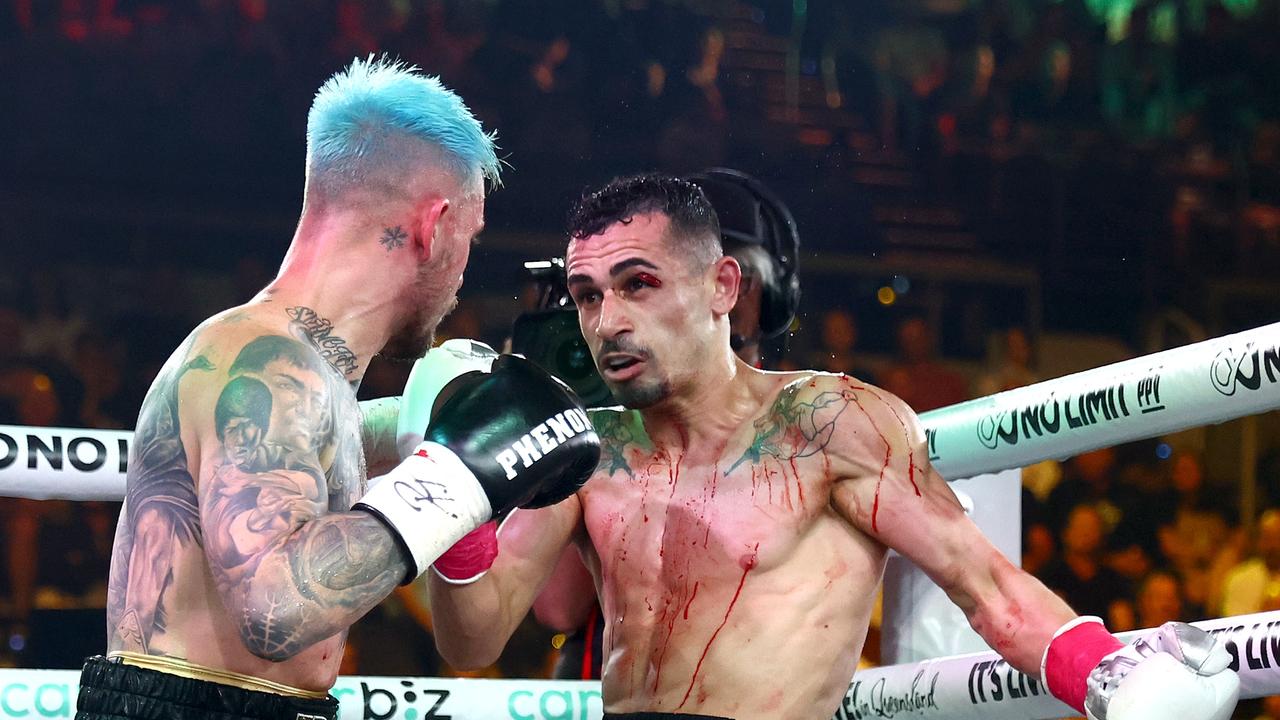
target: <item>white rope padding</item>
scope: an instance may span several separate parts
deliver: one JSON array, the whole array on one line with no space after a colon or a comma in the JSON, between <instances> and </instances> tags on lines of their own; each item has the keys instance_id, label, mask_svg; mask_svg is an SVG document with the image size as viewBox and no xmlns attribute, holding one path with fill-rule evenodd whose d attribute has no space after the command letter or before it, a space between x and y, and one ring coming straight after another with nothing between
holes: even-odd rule
<instances>
[{"instance_id":1,"label":"white rope padding","mask_svg":"<svg viewBox=\"0 0 1280 720\"><path fill-rule=\"evenodd\" d=\"M1047 720L1075 714L1066 705L1053 698L1037 680L1013 670L993 652L930 659L921 663L866 669L856 674L833 720L866 720L880 718L916 718L944 720ZM471 720L598 720L603 712L599 682L351 676L339 678L332 693L339 699L341 720L419 720L450 717ZM1280 611L1193 623L1221 637L1233 658L1232 668L1240 674L1242 699L1280 694ZM0 718L73 717L79 671L0 669ZM1149 630L1120 634L1123 639L1132 640Z\"/></svg>"},{"instance_id":2,"label":"white rope padding","mask_svg":"<svg viewBox=\"0 0 1280 720\"><path fill-rule=\"evenodd\" d=\"M923 414L931 460L945 478L968 477L1280 408L1280 323L1111 365ZM1062 717L1068 710L1035 680L1010 669L995 653L990 652L866 670L856 676L835 718L912 717L987 720L1032 720ZM335 689L342 702L342 718L422 718L456 716L510 720L586 720L600 717L598 683L352 677L340 679ZM118 500L123 497L131 432L0 425L0 495L37 499ZM1280 612L1199 622L1199 626L1223 636L1241 674L1243 699L1280 693ZM75 671L0 670L0 718L69 717L74 713Z\"/></svg>"},{"instance_id":3,"label":"white rope padding","mask_svg":"<svg viewBox=\"0 0 1280 720\"><path fill-rule=\"evenodd\" d=\"M993 651L925 660L921 662L867 669L857 673L835 717L840 720L894 717L929 718L952 720L1044 720L1078 715L1065 704L1051 696L1038 679L1014 670ZM1280 694L1280 612L1267 612L1191 623L1219 637L1233 658L1231 668L1240 674L1242 700ZM1117 634L1128 643L1152 630L1142 630Z\"/></svg>"},{"instance_id":4,"label":"white rope padding","mask_svg":"<svg viewBox=\"0 0 1280 720\"><path fill-rule=\"evenodd\" d=\"M127 465L133 433L129 431L32 427L0 425L0 496L17 497L42 500L49 499L118 501L124 498Z\"/></svg>"},{"instance_id":5,"label":"white rope padding","mask_svg":"<svg viewBox=\"0 0 1280 720\"><path fill-rule=\"evenodd\" d=\"M1145 356L951 406L922 415L931 462L946 479L957 479L1028 465L1045 459L1069 457L1079 452L1250 415L1280 408L1280 325L1276 324ZM0 425L0 495L35 499L118 500L123 499L131 433L126 431L31 427Z\"/></svg>"},{"instance_id":6,"label":"white rope padding","mask_svg":"<svg viewBox=\"0 0 1280 720\"><path fill-rule=\"evenodd\" d=\"M921 415L928 439L930 460L943 477L954 479L1025 466L1047 459L1060 459L1090 450L1247 416L1280 408L1280 327L1279 323L1121 362L969 401Z\"/></svg>"}]
</instances>

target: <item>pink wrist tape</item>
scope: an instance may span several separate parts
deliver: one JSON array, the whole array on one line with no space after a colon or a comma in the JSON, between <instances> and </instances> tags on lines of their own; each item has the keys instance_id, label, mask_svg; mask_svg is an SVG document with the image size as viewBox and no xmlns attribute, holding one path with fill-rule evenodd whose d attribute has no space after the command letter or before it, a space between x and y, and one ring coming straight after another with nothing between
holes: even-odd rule
<instances>
[{"instance_id":1,"label":"pink wrist tape","mask_svg":"<svg viewBox=\"0 0 1280 720\"><path fill-rule=\"evenodd\" d=\"M467 582L475 579L490 568L498 555L497 532L497 522L492 520L479 526L463 537L433 562L434 569L445 579L456 582Z\"/></svg>"},{"instance_id":2,"label":"pink wrist tape","mask_svg":"<svg viewBox=\"0 0 1280 720\"><path fill-rule=\"evenodd\" d=\"M1089 675L1104 657L1124 647L1123 643L1114 636L1099 622L1082 622L1054 637L1048 646L1044 663L1044 680L1053 695L1083 714Z\"/></svg>"}]
</instances>

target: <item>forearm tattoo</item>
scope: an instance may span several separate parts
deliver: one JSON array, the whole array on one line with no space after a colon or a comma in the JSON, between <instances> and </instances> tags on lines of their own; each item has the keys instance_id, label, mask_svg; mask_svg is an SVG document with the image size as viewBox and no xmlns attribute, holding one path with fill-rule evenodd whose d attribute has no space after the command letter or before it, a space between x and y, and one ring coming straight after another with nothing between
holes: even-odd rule
<instances>
[{"instance_id":1,"label":"forearm tattoo","mask_svg":"<svg viewBox=\"0 0 1280 720\"><path fill-rule=\"evenodd\" d=\"M392 591L406 576L407 564L382 523L366 513L321 516L305 524L284 543L280 553L287 562L287 572L281 572L271 557L264 562L271 565L258 571L257 586L247 591L251 600L243 607L240 628L242 638L255 654L271 659L287 659L309 646L342 630Z\"/></svg>"}]
</instances>

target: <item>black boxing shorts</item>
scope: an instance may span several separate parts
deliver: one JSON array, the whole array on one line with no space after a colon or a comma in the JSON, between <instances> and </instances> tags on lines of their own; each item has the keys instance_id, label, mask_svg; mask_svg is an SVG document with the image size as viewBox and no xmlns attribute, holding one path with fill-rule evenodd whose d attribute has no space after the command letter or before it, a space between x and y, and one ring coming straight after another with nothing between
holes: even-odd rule
<instances>
[{"instance_id":1,"label":"black boxing shorts","mask_svg":"<svg viewBox=\"0 0 1280 720\"><path fill-rule=\"evenodd\" d=\"M603 720L724 720L733 720L732 717L726 717L719 715L690 715L685 712L605 712Z\"/></svg>"},{"instance_id":2,"label":"black boxing shorts","mask_svg":"<svg viewBox=\"0 0 1280 720\"><path fill-rule=\"evenodd\" d=\"M601 676L603 635L603 624L600 620L600 607L594 603L584 626L567 635L564 643L560 648L560 655L553 673L553 679L570 680L598 680Z\"/></svg>"},{"instance_id":3,"label":"black boxing shorts","mask_svg":"<svg viewBox=\"0 0 1280 720\"><path fill-rule=\"evenodd\" d=\"M231 720L336 720L339 702L330 695L315 697L294 696L244 688L204 679L185 677L126 663L119 658L97 656L87 659L82 671L77 707L76 720L199 720L204 719Z\"/></svg>"},{"instance_id":4,"label":"black boxing shorts","mask_svg":"<svg viewBox=\"0 0 1280 720\"><path fill-rule=\"evenodd\" d=\"M603 714L603 720L700 720L734 720L734 719L721 716L710 716L693 714L652 712L639 712L637 713L623 713L617 714L607 713Z\"/></svg>"}]
</instances>

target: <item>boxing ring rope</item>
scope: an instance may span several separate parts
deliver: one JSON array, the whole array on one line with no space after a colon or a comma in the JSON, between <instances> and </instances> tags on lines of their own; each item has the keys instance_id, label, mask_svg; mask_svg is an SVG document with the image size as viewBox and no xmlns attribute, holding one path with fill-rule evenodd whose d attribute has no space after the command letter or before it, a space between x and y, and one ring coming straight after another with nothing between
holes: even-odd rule
<instances>
[{"instance_id":1,"label":"boxing ring rope","mask_svg":"<svg viewBox=\"0 0 1280 720\"><path fill-rule=\"evenodd\" d=\"M958 479L1075 455L1085 451L1280 409L1280 327L1278 323L1015 389L921 415L931 462L946 479ZM1055 718L1073 714L1035 680L1009 668L993 651L862 670L855 676L836 717L844 719L907 717L987 720ZM343 677L334 690L342 701L342 718L416 718L446 717L532 719L599 718L601 710L598 683L513 680L496 681L423 678ZM36 499L121 500L131 432L0 425L0 495ZM1240 674L1242 699L1280 694L1280 611L1194 623L1223 637ZM71 717L61 697L74 704L75 671L0 670L0 718L37 716ZM59 703L51 709L39 704L45 701Z\"/></svg>"},{"instance_id":2,"label":"boxing ring rope","mask_svg":"<svg viewBox=\"0 0 1280 720\"><path fill-rule=\"evenodd\" d=\"M922 414L931 463L946 479L958 479L1068 457L1080 452L1264 412L1280 407L1280 322L1258 328L1038 383ZM31 427L0 425L0 496L36 499L122 500L131 431Z\"/></svg>"}]
</instances>

